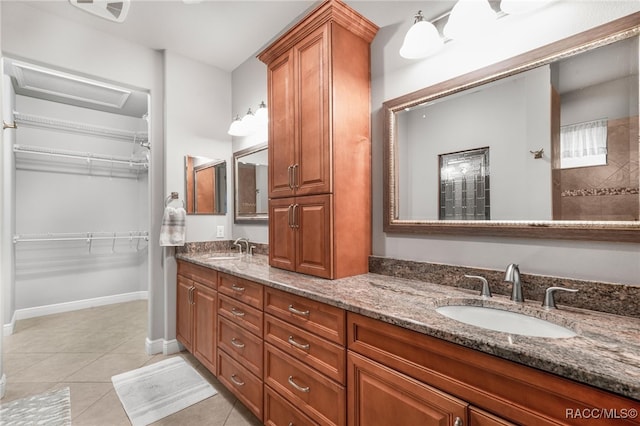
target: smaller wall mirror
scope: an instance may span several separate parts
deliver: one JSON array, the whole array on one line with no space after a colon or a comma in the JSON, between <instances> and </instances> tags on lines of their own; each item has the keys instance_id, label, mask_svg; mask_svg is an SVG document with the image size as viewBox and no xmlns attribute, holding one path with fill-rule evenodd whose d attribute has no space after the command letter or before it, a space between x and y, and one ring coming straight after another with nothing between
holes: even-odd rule
<instances>
[{"instance_id":1,"label":"smaller wall mirror","mask_svg":"<svg viewBox=\"0 0 640 426\"><path fill-rule=\"evenodd\" d=\"M186 155L185 160L186 210L188 214L224 215L227 211L227 182L226 161L206 157Z\"/></svg>"},{"instance_id":2,"label":"smaller wall mirror","mask_svg":"<svg viewBox=\"0 0 640 426\"><path fill-rule=\"evenodd\" d=\"M268 218L268 190L267 185L268 173L268 157L267 144L265 143L236 152L233 156L235 205L234 210L234 217L235 223L246 223L267 222Z\"/></svg>"}]
</instances>

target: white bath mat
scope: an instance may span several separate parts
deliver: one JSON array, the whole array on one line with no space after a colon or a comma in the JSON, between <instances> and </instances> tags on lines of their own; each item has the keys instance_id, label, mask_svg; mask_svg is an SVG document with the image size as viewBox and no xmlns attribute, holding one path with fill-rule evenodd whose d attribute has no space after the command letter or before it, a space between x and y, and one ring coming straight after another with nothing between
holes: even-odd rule
<instances>
[{"instance_id":1,"label":"white bath mat","mask_svg":"<svg viewBox=\"0 0 640 426\"><path fill-rule=\"evenodd\" d=\"M71 426L70 391L68 386L64 388L17 400L4 404L0 404L0 425L4 426L33 425L62 426Z\"/></svg>"},{"instance_id":2,"label":"white bath mat","mask_svg":"<svg viewBox=\"0 0 640 426\"><path fill-rule=\"evenodd\" d=\"M114 387L133 426L143 426L154 422L211 396L218 392L192 367L180 357L174 357L141 368L111 377Z\"/></svg>"}]
</instances>

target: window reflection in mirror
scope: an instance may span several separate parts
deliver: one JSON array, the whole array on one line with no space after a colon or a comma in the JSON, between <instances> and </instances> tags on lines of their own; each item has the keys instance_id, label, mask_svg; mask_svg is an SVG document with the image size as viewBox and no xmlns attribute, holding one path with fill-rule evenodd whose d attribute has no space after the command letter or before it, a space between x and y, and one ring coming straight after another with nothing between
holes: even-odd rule
<instances>
[{"instance_id":1,"label":"window reflection in mirror","mask_svg":"<svg viewBox=\"0 0 640 426\"><path fill-rule=\"evenodd\" d=\"M267 144L262 144L234 153L234 189L235 197L234 218L236 223L247 223L266 222L268 217L268 189L267 185L268 173L268 165Z\"/></svg>"},{"instance_id":2,"label":"window reflection in mirror","mask_svg":"<svg viewBox=\"0 0 640 426\"><path fill-rule=\"evenodd\" d=\"M186 155L185 160L186 208L187 214L214 215L225 215L227 210L226 191L227 183L226 162L223 160L205 157Z\"/></svg>"}]
</instances>

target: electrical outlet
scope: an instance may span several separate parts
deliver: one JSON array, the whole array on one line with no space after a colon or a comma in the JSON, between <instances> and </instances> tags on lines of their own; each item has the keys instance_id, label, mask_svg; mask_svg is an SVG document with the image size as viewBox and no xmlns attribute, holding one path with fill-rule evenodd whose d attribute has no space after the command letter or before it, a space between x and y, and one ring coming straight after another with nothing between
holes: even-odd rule
<instances>
[{"instance_id":1,"label":"electrical outlet","mask_svg":"<svg viewBox=\"0 0 640 426\"><path fill-rule=\"evenodd\" d=\"M224 226L222 225L218 225L217 228L216 237L219 238L224 238Z\"/></svg>"}]
</instances>

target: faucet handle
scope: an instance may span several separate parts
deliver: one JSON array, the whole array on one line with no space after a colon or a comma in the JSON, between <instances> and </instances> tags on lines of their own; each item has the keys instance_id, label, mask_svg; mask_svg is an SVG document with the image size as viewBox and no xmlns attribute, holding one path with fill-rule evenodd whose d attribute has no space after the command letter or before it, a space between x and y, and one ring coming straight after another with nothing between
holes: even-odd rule
<instances>
[{"instance_id":1,"label":"faucet handle","mask_svg":"<svg viewBox=\"0 0 640 426\"><path fill-rule=\"evenodd\" d=\"M555 301L554 295L555 291L563 291L570 292L574 293L580 291L577 289L573 289L561 287L550 287L545 290L545 295L544 300L542 306L546 309L556 309L557 307Z\"/></svg>"},{"instance_id":2,"label":"faucet handle","mask_svg":"<svg viewBox=\"0 0 640 426\"><path fill-rule=\"evenodd\" d=\"M466 275L463 275L467 278L479 279L482 283L482 289L480 293L481 296L486 297L492 297L492 296L487 279L481 276L471 275L464 274Z\"/></svg>"}]
</instances>

